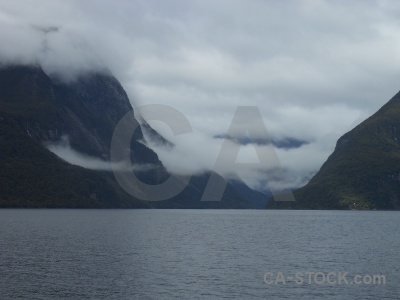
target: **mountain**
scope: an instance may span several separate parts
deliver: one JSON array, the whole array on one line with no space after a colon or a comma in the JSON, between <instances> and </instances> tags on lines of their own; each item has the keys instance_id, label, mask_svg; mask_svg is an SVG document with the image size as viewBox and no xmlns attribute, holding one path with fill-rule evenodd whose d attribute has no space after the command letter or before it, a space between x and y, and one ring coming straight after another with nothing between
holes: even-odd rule
<instances>
[{"instance_id":1,"label":"mountain","mask_svg":"<svg viewBox=\"0 0 400 300\"><path fill-rule=\"evenodd\" d=\"M222 201L198 203L211 173L193 177L182 193L168 200L153 202L143 201L127 194L119 185L110 170L90 170L71 164L49 151L48 145L59 145L67 138L70 149L88 158L93 158L105 162L110 160L110 146L113 133L118 122L126 113L132 110L128 97L120 84L110 73L95 73L83 75L74 82L66 83L48 75L38 66L18 66L0 67L0 207L88 207L149 208L153 207L168 208L250 208L251 204L246 200L228 183ZM141 128L137 128L132 138L129 151L132 164L152 166L149 170L137 172L137 177L149 184L158 184L166 180L170 175L159 160L155 152L146 146ZM176 184L180 184L178 177Z\"/></svg>"},{"instance_id":2,"label":"mountain","mask_svg":"<svg viewBox=\"0 0 400 300\"><path fill-rule=\"evenodd\" d=\"M240 145L246 145L250 144L259 145L272 145L277 148L288 149L293 149L301 147L303 145L308 144L308 142L306 141L288 137L280 139L274 138L266 138L268 139L263 138L253 139L249 137L233 137L226 134L219 134L214 136L215 139L228 139Z\"/></svg>"},{"instance_id":3,"label":"mountain","mask_svg":"<svg viewBox=\"0 0 400 300\"><path fill-rule=\"evenodd\" d=\"M334 151L322 166L317 174L312 178L308 184L294 193L296 199L296 203L283 203L275 202L269 206L272 208L331 209L361 209L400 210L400 91L387 103L373 115L344 135L338 140Z\"/></svg>"},{"instance_id":4,"label":"mountain","mask_svg":"<svg viewBox=\"0 0 400 300\"><path fill-rule=\"evenodd\" d=\"M229 178L227 188L229 192L234 194L237 193L245 200L250 204L250 208L255 209L264 209L266 204L268 200L272 194L271 192L265 192L265 193L252 189L238 177L234 179L230 179ZM150 141L152 145L162 146L170 150L174 149L175 145L166 139L156 131L146 122L142 120L142 129L146 140ZM194 186L201 186L204 191L204 189L208 180L209 176L203 176L205 175L192 178L196 183L192 182ZM209 206L213 204L200 203L200 205L207 205ZM167 201L163 203L163 207L169 202ZM198 207L195 203L192 204ZM199 202L199 199L195 200Z\"/></svg>"},{"instance_id":5,"label":"mountain","mask_svg":"<svg viewBox=\"0 0 400 300\"><path fill-rule=\"evenodd\" d=\"M270 200L272 196L272 192L265 192L265 193L258 191L252 189L242 181L238 179L232 179L228 181L238 193L252 205L252 208L257 209L264 209Z\"/></svg>"}]
</instances>

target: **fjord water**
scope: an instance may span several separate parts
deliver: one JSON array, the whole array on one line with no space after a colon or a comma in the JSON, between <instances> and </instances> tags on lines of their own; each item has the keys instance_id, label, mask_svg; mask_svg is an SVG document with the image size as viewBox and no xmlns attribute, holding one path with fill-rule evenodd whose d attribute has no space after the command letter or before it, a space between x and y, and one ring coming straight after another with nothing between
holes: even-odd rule
<instances>
[{"instance_id":1,"label":"fjord water","mask_svg":"<svg viewBox=\"0 0 400 300\"><path fill-rule=\"evenodd\" d=\"M324 211L266 211L244 210L18 210L0 210L0 299L247 299L400 299L400 267L398 255L400 247L400 235L398 230L400 212ZM273 279L280 271L286 279L297 272L348 273L347 279L350 283L332 284L308 284L306 275L303 285L290 280L269 285L263 281L265 272L273 273L268 279ZM370 275L383 274L386 278L386 284L350 284L354 275Z\"/></svg>"}]
</instances>

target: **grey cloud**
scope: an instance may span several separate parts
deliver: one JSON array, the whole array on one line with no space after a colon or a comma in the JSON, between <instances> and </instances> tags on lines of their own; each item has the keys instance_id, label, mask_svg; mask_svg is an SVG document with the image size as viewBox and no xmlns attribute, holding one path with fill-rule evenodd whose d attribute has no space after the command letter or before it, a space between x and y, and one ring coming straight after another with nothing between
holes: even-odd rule
<instances>
[{"instance_id":1,"label":"grey cloud","mask_svg":"<svg viewBox=\"0 0 400 300\"><path fill-rule=\"evenodd\" d=\"M212 169L221 145L213 136L226 133L238 105L253 105L259 107L270 135L279 139L293 138L310 142L295 149L277 151L287 176L286 180L271 182L271 176L263 175L257 170L246 171L247 181L256 186L265 182L276 187L299 187L317 170L333 149L337 138L374 112L399 90L400 60L400 26L398 22L400 7L399 1L257 1L234 0L108 1L72 1L41 0L36 2L18 0L0 2L0 63L40 63L48 74L60 75L66 80L72 80L82 72L109 69L120 80L134 104L165 104L181 111L190 120L194 133L184 137L172 137L167 126L153 121L148 123L175 144L174 151L154 146L161 159L171 171L194 173ZM243 148L243 159L252 159L250 148Z\"/></svg>"},{"instance_id":2,"label":"grey cloud","mask_svg":"<svg viewBox=\"0 0 400 300\"><path fill-rule=\"evenodd\" d=\"M109 171L113 171L131 172L132 170L137 171L146 171L150 170L154 168L154 166L147 164L140 164L133 165L129 162L124 161L118 162L112 162L103 160L99 158L86 155L75 150L71 147L67 136L65 136L57 143L49 143L45 145L47 149L56 155L60 158L69 163L75 165L88 169L94 170Z\"/></svg>"}]
</instances>

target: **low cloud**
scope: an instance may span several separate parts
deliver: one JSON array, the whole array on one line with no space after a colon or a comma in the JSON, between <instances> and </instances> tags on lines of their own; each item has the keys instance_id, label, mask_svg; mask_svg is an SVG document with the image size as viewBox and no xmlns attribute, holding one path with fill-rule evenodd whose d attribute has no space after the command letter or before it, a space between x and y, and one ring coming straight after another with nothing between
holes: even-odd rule
<instances>
[{"instance_id":1,"label":"low cloud","mask_svg":"<svg viewBox=\"0 0 400 300\"><path fill-rule=\"evenodd\" d=\"M206 0L134 1L56 0L37 0L34 5L28 0L0 1L0 64L20 63L41 65L47 73L71 82L82 73L108 70L120 80L134 105L153 104L164 104L181 111L190 122L194 132L184 137L172 137L168 126L149 121L151 126L175 144L174 151L153 146L163 162L170 171L196 173L212 169L222 143L212 137L226 134L237 106L258 106L270 135L277 140L294 139L308 142L297 149L276 149L287 179L277 181L254 170L243 175L255 186L266 178L269 185L298 187L304 184L319 168L332 151L338 138L377 110L399 90L400 62L400 25L398 21L400 6L398 1L321 1L301 0L288 3L284 1ZM250 148L243 147L243 159L251 159Z\"/></svg>"},{"instance_id":2,"label":"low cloud","mask_svg":"<svg viewBox=\"0 0 400 300\"><path fill-rule=\"evenodd\" d=\"M87 169L103 171L114 171L131 172L132 170L137 171L148 171L154 168L154 166L147 164L138 165L133 165L129 162L118 162L116 163L108 161L103 160L99 158L86 155L75 150L71 147L67 136L65 136L57 143L53 143L45 145L47 149L56 155L63 160L71 164L79 166Z\"/></svg>"}]
</instances>

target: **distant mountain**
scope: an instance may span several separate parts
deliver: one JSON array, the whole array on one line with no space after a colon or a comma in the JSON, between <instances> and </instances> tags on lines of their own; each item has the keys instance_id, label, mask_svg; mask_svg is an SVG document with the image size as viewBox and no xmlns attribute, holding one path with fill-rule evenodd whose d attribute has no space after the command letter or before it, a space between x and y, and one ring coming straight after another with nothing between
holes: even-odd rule
<instances>
[{"instance_id":1,"label":"distant mountain","mask_svg":"<svg viewBox=\"0 0 400 300\"><path fill-rule=\"evenodd\" d=\"M334 209L363 209L400 210L400 92L387 103L372 116L341 137L337 142L335 150L308 184L294 193L297 203L272 203L269 207L276 208Z\"/></svg>"},{"instance_id":2,"label":"distant mountain","mask_svg":"<svg viewBox=\"0 0 400 300\"><path fill-rule=\"evenodd\" d=\"M240 145L256 144L257 145L268 145L270 144L278 148L287 149L292 149L302 147L300 146L304 145L309 143L306 141L288 137L288 138L279 139L275 138L263 138L253 139L249 137L233 137L226 134L220 134L213 137L216 139L228 139Z\"/></svg>"},{"instance_id":3,"label":"distant mountain","mask_svg":"<svg viewBox=\"0 0 400 300\"><path fill-rule=\"evenodd\" d=\"M128 97L119 82L110 74L86 74L75 82L67 83L48 77L39 66L10 66L0 68L0 207L118 207L143 208L148 207L177 208L252 208L251 204L246 200L228 183L222 201L200 203L201 196L211 173L193 177L182 193L166 201L150 202L142 201L127 194L117 183L112 172L88 170L64 161L47 149L46 145L60 143L64 136L68 137L70 147L81 154L109 161L111 139L117 123L126 113L132 110ZM138 128L132 138L130 151L132 163L153 166L150 170L138 172L137 176L143 181L149 184L159 184L170 176L154 152L144 144L143 132Z\"/></svg>"},{"instance_id":4,"label":"distant mountain","mask_svg":"<svg viewBox=\"0 0 400 300\"><path fill-rule=\"evenodd\" d=\"M232 180L229 180L229 182L238 193L252 205L252 208L257 209L264 209L269 202L270 201L272 201L272 192L265 192L265 193L258 191L252 189L242 181L237 179L235 180L236 179Z\"/></svg>"}]
</instances>

